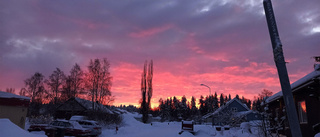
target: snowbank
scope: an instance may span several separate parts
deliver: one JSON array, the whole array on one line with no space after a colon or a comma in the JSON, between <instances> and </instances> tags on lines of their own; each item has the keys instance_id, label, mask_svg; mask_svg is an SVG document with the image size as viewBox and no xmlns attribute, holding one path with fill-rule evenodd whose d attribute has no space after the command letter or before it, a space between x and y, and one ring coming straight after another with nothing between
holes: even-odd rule
<instances>
[{"instance_id":1,"label":"snowbank","mask_svg":"<svg viewBox=\"0 0 320 137\"><path fill-rule=\"evenodd\" d=\"M12 123L9 119L0 119L0 131L1 137L46 137L46 135L38 135L30 133L22 129L16 125Z\"/></svg>"},{"instance_id":2,"label":"snowbank","mask_svg":"<svg viewBox=\"0 0 320 137\"><path fill-rule=\"evenodd\" d=\"M136 120L135 117L141 117L141 115L134 113L135 114L129 113L122 114L123 120L123 125L118 127L118 132L115 127L111 128L103 128L102 133L99 137L258 137L257 131L252 133L248 132L248 123L243 124L242 129L240 127L236 128L231 128L227 131L223 126L221 131L217 131L216 128L209 125L194 125L194 135L186 131L179 135L179 133L181 130L181 122L154 122L146 124ZM17 126L12 123L7 119L2 119L4 120L0 120L0 136L3 137L46 137L43 132L35 132L29 133L26 131L21 129Z\"/></svg>"}]
</instances>

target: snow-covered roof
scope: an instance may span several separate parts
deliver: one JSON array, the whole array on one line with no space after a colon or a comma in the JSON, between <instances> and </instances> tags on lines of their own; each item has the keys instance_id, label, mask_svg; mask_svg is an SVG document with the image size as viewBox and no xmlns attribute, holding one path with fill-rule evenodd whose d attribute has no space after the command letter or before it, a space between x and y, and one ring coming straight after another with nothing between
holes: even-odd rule
<instances>
[{"instance_id":1,"label":"snow-covered roof","mask_svg":"<svg viewBox=\"0 0 320 137\"><path fill-rule=\"evenodd\" d=\"M237 112L235 114L236 117L239 117L247 115L251 113L258 113L256 111L250 110L249 111L245 111Z\"/></svg>"},{"instance_id":2,"label":"snow-covered roof","mask_svg":"<svg viewBox=\"0 0 320 137\"><path fill-rule=\"evenodd\" d=\"M14 94L6 92L0 91L0 98L14 98L26 100L30 100L30 98L29 97L21 96Z\"/></svg>"},{"instance_id":3,"label":"snow-covered roof","mask_svg":"<svg viewBox=\"0 0 320 137\"><path fill-rule=\"evenodd\" d=\"M297 91L298 87L299 87L305 84L312 83L314 78L318 78L319 80L320 74L320 70L318 69L316 69L316 70L310 73L293 83L291 85L292 92L293 92ZM278 99L282 97L283 95L282 91L279 91L279 92L270 97L266 99L266 103L268 103Z\"/></svg>"},{"instance_id":4,"label":"snow-covered roof","mask_svg":"<svg viewBox=\"0 0 320 137\"><path fill-rule=\"evenodd\" d=\"M221 106L219 106L221 107L217 109L214 113L215 114L219 113L221 111L229 106L232 102L236 101L237 102L245 108L245 109L250 110L247 106L238 99L236 97L226 103L225 105Z\"/></svg>"},{"instance_id":5,"label":"snow-covered roof","mask_svg":"<svg viewBox=\"0 0 320 137\"><path fill-rule=\"evenodd\" d=\"M206 119L213 115L213 113L209 113L203 116L202 115L202 119Z\"/></svg>"},{"instance_id":6,"label":"snow-covered roof","mask_svg":"<svg viewBox=\"0 0 320 137\"><path fill-rule=\"evenodd\" d=\"M122 113L128 113L128 111L118 108L117 108L114 110Z\"/></svg>"},{"instance_id":7,"label":"snow-covered roof","mask_svg":"<svg viewBox=\"0 0 320 137\"><path fill-rule=\"evenodd\" d=\"M83 99L79 98L75 98L76 101L84 107L89 110L92 109L92 101L90 101ZM101 110L103 112L110 113L108 114L113 114L113 112L111 111L103 105L99 103L94 102L94 105L97 110Z\"/></svg>"}]
</instances>

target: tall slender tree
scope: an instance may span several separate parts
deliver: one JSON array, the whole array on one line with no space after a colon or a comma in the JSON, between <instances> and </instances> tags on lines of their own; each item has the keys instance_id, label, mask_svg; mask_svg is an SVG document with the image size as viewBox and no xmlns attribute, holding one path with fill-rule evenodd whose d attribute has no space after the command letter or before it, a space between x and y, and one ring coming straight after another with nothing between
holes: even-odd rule
<instances>
[{"instance_id":1,"label":"tall slender tree","mask_svg":"<svg viewBox=\"0 0 320 137\"><path fill-rule=\"evenodd\" d=\"M148 74L147 78L148 88L148 93L147 91L148 95L148 100L147 104L148 102L148 107L151 108L151 100L153 93L152 83L153 73L153 62L151 59L148 69Z\"/></svg>"},{"instance_id":2,"label":"tall slender tree","mask_svg":"<svg viewBox=\"0 0 320 137\"><path fill-rule=\"evenodd\" d=\"M150 108L151 104L151 99L153 91L152 87L153 69L153 63L151 59L151 64L150 62L149 66L147 70L147 61L145 62L142 75L141 82L141 92L142 96L141 105L141 112L143 116L142 119L143 122L146 123L148 119L148 112Z\"/></svg>"}]
</instances>

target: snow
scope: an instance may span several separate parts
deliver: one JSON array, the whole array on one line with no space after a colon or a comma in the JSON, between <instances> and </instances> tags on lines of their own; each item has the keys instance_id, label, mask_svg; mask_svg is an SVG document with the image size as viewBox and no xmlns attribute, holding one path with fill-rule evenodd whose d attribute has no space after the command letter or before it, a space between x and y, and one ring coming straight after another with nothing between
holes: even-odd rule
<instances>
[{"instance_id":1,"label":"snow","mask_svg":"<svg viewBox=\"0 0 320 137\"><path fill-rule=\"evenodd\" d=\"M191 121L183 121L184 124L193 124L195 122Z\"/></svg>"},{"instance_id":2,"label":"snow","mask_svg":"<svg viewBox=\"0 0 320 137\"><path fill-rule=\"evenodd\" d=\"M124 125L120 127L117 133L116 132L115 128L113 129L105 129L102 131L102 135L99 136L102 137L129 137L127 136L134 137L167 137L165 136L172 137L206 137L210 136L217 137L258 137L258 135L256 134L251 134L243 131L242 129L238 128L232 128L229 130L216 131L214 127L207 125L194 125L194 127L195 135L186 131L184 132L180 135L178 134L181 130L181 122L152 122L152 126L151 124L144 124L136 120L134 117L138 117L141 116L137 114L127 113L128 114L123 114L123 119Z\"/></svg>"},{"instance_id":3,"label":"snow","mask_svg":"<svg viewBox=\"0 0 320 137\"><path fill-rule=\"evenodd\" d=\"M179 133L181 130L181 122L154 122L146 124L139 121L137 121L135 117L142 117L137 113L126 113L122 115L123 119L123 123L121 125L117 125L118 129L116 133L116 125L112 128L103 127L102 134L98 137L259 137L258 133L258 129L251 124L245 123L243 128L238 127L227 130L220 126L222 129L221 131L217 131L215 126L207 125L194 125L194 134L186 131L179 135ZM39 132L28 132L18 127L13 124L8 120L0 120L0 136L9 137L16 137L20 136L27 137L45 137L45 133L43 131ZM249 128L252 133L248 132Z\"/></svg>"},{"instance_id":4,"label":"snow","mask_svg":"<svg viewBox=\"0 0 320 137\"><path fill-rule=\"evenodd\" d=\"M89 110L92 109L92 101L84 100L86 99L75 98L75 100L85 107L85 108ZM107 108L101 104L99 103L94 102L95 108L97 108L97 109L110 114L112 114L114 113Z\"/></svg>"},{"instance_id":5,"label":"snow","mask_svg":"<svg viewBox=\"0 0 320 137\"><path fill-rule=\"evenodd\" d=\"M71 121L82 120L87 120L86 116L75 115L70 118Z\"/></svg>"},{"instance_id":6,"label":"snow","mask_svg":"<svg viewBox=\"0 0 320 137\"><path fill-rule=\"evenodd\" d=\"M27 131L22 129L16 125L12 123L9 119L0 119L0 133L1 137L45 137L47 136L43 134L43 135L34 134L30 133Z\"/></svg>"},{"instance_id":7,"label":"snow","mask_svg":"<svg viewBox=\"0 0 320 137\"><path fill-rule=\"evenodd\" d=\"M21 96L6 92L0 91L0 98L15 98L27 100L31 100L30 99L29 97Z\"/></svg>"}]
</instances>

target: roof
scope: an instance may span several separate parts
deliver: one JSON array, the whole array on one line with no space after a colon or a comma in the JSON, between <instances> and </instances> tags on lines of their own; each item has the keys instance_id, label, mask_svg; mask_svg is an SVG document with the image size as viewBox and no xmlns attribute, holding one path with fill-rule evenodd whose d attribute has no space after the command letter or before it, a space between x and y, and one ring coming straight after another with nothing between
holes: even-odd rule
<instances>
[{"instance_id":1,"label":"roof","mask_svg":"<svg viewBox=\"0 0 320 137\"><path fill-rule=\"evenodd\" d=\"M207 114L202 117L204 119L210 117L210 116L218 114L220 112L229 106L232 102L236 101L237 102L247 110L249 111L250 109L243 103L238 99L236 97L231 100L227 102L226 103L225 105L221 106L220 105L220 109L219 107L215 112Z\"/></svg>"},{"instance_id":2,"label":"roof","mask_svg":"<svg viewBox=\"0 0 320 137\"><path fill-rule=\"evenodd\" d=\"M29 97L21 96L14 94L6 92L0 91L0 98L14 98L24 100L30 100L30 98Z\"/></svg>"},{"instance_id":3,"label":"roof","mask_svg":"<svg viewBox=\"0 0 320 137\"><path fill-rule=\"evenodd\" d=\"M235 115L237 117L245 116L251 113L259 113L257 111L249 110L250 111L246 111L236 112Z\"/></svg>"},{"instance_id":4,"label":"roof","mask_svg":"<svg viewBox=\"0 0 320 137\"><path fill-rule=\"evenodd\" d=\"M92 110L92 101L87 100L79 98L74 98L75 100L85 108L88 110ZM99 103L94 102L94 107L95 105L96 109L101 111L104 112L111 114L113 114L113 112L111 111L103 105Z\"/></svg>"},{"instance_id":5,"label":"roof","mask_svg":"<svg viewBox=\"0 0 320 137\"><path fill-rule=\"evenodd\" d=\"M320 74L320 69L316 69L316 70L310 73L293 83L291 85L292 92L294 92L298 90L299 88L300 87L304 85L309 84L313 82L313 79L318 78L319 80ZM266 99L266 103L269 103L278 99L282 97L283 95L282 91L279 91L279 92L270 97Z\"/></svg>"}]
</instances>

